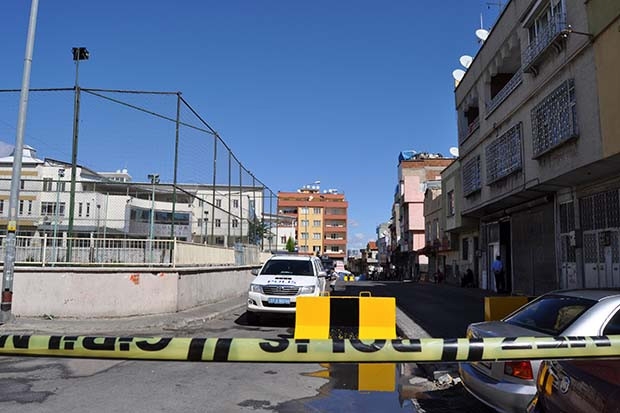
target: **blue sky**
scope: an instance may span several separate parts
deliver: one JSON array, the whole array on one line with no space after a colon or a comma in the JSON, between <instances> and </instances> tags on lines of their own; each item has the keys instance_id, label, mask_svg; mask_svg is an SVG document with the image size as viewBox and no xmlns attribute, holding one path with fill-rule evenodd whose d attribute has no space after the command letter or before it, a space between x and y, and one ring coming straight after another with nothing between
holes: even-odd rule
<instances>
[{"instance_id":1,"label":"blue sky","mask_svg":"<svg viewBox=\"0 0 620 413\"><path fill-rule=\"evenodd\" d=\"M245 167L274 191L291 191L320 179L322 189L338 188L349 202L349 248L360 248L375 237L376 225L389 219L396 181L398 152L410 149L447 155L449 147L457 145L452 70L460 68L459 57L464 54L475 55L480 46L473 32L480 27L481 12L487 29L498 15L498 8L479 0L418 1L322 0L305 1L287 0L172 1L148 0L86 2L75 0L41 0L39 10L30 87L72 87L76 71L70 53L72 46L87 46L92 58L79 66L81 87L146 90L181 91L185 99L215 128ZM146 174L161 169L164 180L171 181L172 125L131 112L88 95L83 99L78 162L101 172L127 167L136 181L146 181ZM72 101L71 93L31 94L25 142L38 150L38 156L70 160ZM21 83L30 0L0 1L0 89L19 88ZM194 134L195 144L186 143L180 157L185 167L180 181L210 181L210 151L206 137ZM18 94L0 94L0 141L14 144ZM175 108L172 98L130 96L129 101L174 116Z\"/></svg>"}]
</instances>

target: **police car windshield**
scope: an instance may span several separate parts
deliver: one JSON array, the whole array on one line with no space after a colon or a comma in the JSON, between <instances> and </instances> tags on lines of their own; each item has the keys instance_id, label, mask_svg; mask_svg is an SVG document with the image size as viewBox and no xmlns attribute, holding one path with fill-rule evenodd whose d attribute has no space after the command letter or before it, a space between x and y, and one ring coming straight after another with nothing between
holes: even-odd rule
<instances>
[{"instance_id":1,"label":"police car windshield","mask_svg":"<svg viewBox=\"0 0 620 413\"><path fill-rule=\"evenodd\" d=\"M266 263L261 272L261 274L276 275L293 275L312 276L313 274L312 266L310 261L290 260L271 260Z\"/></svg>"}]
</instances>

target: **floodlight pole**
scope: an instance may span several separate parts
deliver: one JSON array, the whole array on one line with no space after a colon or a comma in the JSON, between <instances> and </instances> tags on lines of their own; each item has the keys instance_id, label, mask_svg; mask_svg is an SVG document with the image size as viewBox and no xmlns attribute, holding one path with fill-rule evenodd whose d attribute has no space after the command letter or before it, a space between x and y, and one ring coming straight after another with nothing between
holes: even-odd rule
<instances>
[{"instance_id":1,"label":"floodlight pole","mask_svg":"<svg viewBox=\"0 0 620 413\"><path fill-rule=\"evenodd\" d=\"M74 217L76 182L78 141L79 120L80 98L80 89L78 81L79 69L79 64L80 60L88 60L89 56L89 53L87 49L83 47L74 47L72 50L74 60L76 64L76 71L74 89L74 113L73 132L72 155L70 193L69 206L68 231L67 262L71 262L72 258L72 253Z\"/></svg>"},{"instance_id":2,"label":"floodlight pole","mask_svg":"<svg viewBox=\"0 0 620 413\"><path fill-rule=\"evenodd\" d=\"M38 0L32 0L26 46L22 83L19 106L15 147L13 155L13 164L9 203L9 208L6 243L6 249L3 272L1 301L0 306L0 325L14 320L12 313L12 301L15 257L16 253L17 207L19 195L23 148L23 141L25 128L29 91L30 77L37 17L38 7Z\"/></svg>"}]
</instances>

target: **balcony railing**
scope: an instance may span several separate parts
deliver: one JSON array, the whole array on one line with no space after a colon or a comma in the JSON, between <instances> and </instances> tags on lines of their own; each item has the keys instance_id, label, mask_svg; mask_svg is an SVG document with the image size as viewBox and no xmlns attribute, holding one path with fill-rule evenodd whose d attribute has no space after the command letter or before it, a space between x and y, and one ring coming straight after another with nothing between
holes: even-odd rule
<instances>
[{"instance_id":1,"label":"balcony railing","mask_svg":"<svg viewBox=\"0 0 620 413\"><path fill-rule=\"evenodd\" d=\"M562 34L567 28L565 13L560 13L553 16L549 22L549 24L544 31L538 33L535 39L532 39L529 45L523 52L522 59L524 71L529 71L539 58Z\"/></svg>"},{"instance_id":2,"label":"balcony railing","mask_svg":"<svg viewBox=\"0 0 620 413\"><path fill-rule=\"evenodd\" d=\"M477 117L470 123L469 123L467 128L464 134L461 135L459 141L462 142L469 138L480 126L480 121L479 117Z\"/></svg>"},{"instance_id":3,"label":"balcony railing","mask_svg":"<svg viewBox=\"0 0 620 413\"><path fill-rule=\"evenodd\" d=\"M487 118L522 82L522 78L523 78L521 69L519 69L508 82L491 100L486 103L486 111L485 118Z\"/></svg>"}]
</instances>

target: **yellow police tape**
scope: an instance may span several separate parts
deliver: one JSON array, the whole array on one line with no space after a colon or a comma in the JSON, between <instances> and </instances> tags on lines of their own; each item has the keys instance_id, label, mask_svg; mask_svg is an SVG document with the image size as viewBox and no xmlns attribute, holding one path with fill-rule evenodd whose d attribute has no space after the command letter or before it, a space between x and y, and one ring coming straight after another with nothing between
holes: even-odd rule
<instances>
[{"instance_id":1,"label":"yellow police tape","mask_svg":"<svg viewBox=\"0 0 620 413\"><path fill-rule=\"evenodd\" d=\"M220 362L281 362L292 363L325 362L335 363L342 362L382 363L391 362L483 361L534 359L599 358L620 358L620 335L593 337L537 337L473 338L443 339L439 338L362 340L356 339L267 339L245 338L197 338L72 336L0 335L0 355L27 356L48 356L90 358Z\"/></svg>"}]
</instances>

